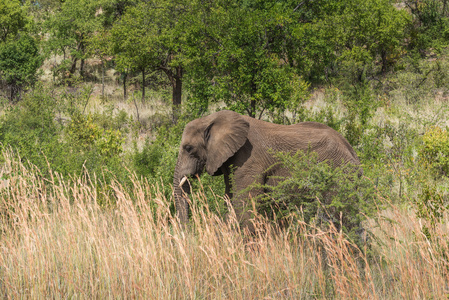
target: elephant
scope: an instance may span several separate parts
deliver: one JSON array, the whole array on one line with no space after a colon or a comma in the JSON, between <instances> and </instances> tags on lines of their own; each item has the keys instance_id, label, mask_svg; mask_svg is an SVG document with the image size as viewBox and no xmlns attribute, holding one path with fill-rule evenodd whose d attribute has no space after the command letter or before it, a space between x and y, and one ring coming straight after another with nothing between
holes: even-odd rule
<instances>
[{"instance_id":1,"label":"elephant","mask_svg":"<svg viewBox=\"0 0 449 300\"><path fill-rule=\"evenodd\" d=\"M277 160L274 153L279 151L294 153L300 150L317 152L317 161L325 161L337 167L346 164L354 164L360 173L360 161L355 151L344 137L339 133L326 125L315 122L304 122L292 125L283 125L275 124L239 114L228 110L223 110L194 120L187 124L183 132L173 179L176 214L181 224L185 225L188 221L189 210L188 197L190 190L190 185L187 181L187 177L200 175L204 170L210 175L215 176L224 175L225 187L225 193L231 200L231 204L241 225L251 230L251 219L252 215L248 209L251 199L264 192L255 186L276 184L276 178L288 176L288 171L280 164L276 164ZM231 174L233 174L233 182L231 183ZM261 185L251 185L255 183Z\"/></svg>"}]
</instances>

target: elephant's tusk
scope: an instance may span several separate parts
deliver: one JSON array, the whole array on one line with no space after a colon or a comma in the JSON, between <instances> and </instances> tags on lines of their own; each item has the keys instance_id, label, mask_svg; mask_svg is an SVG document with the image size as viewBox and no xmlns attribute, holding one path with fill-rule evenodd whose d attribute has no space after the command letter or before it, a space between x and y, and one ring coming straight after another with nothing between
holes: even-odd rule
<instances>
[{"instance_id":1,"label":"elephant's tusk","mask_svg":"<svg viewBox=\"0 0 449 300\"><path fill-rule=\"evenodd\" d=\"M185 182L187 181L187 177L185 175L181 180L179 184L179 187L182 187Z\"/></svg>"}]
</instances>

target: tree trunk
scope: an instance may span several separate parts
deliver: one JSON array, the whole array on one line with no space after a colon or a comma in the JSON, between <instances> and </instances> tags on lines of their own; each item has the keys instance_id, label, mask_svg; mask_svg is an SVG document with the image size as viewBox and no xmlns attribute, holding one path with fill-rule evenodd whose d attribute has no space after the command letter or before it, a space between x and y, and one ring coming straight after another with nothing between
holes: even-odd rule
<instances>
[{"instance_id":1,"label":"tree trunk","mask_svg":"<svg viewBox=\"0 0 449 300\"><path fill-rule=\"evenodd\" d=\"M176 74L173 75L172 84L173 92L172 96L173 96L172 100L173 108L173 123L176 124L178 120L178 118L181 112L181 107L182 85L182 81L183 71L182 67L178 66L177 68L176 66Z\"/></svg>"},{"instance_id":2,"label":"tree trunk","mask_svg":"<svg viewBox=\"0 0 449 300\"><path fill-rule=\"evenodd\" d=\"M105 71L105 67L103 59L102 62L102 98L104 98L104 85Z\"/></svg>"},{"instance_id":3,"label":"tree trunk","mask_svg":"<svg viewBox=\"0 0 449 300\"><path fill-rule=\"evenodd\" d=\"M80 63L80 67L79 71L81 78L84 78L84 70L85 60L84 56L85 52L85 45L83 41L84 37L84 34L81 34L80 39L80 41L78 47L78 51L81 55Z\"/></svg>"},{"instance_id":4,"label":"tree trunk","mask_svg":"<svg viewBox=\"0 0 449 300\"><path fill-rule=\"evenodd\" d=\"M251 85L251 94L250 107L249 116L253 118L255 118L256 114L256 100L254 99L254 95L255 95L257 91L257 87L255 83L254 82L254 76L253 74L253 79Z\"/></svg>"},{"instance_id":5,"label":"tree trunk","mask_svg":"<svg viewBox=\"0 0 449 300\"><path fill-rule=\"evenodd\" d=\"M10 95L9 99L10 97L10 102L13 103L14 101L14 90L12 84L10 87Z\"/></svg>"},{"instance_id":6,"label":"tree trunk","mask_svg":"<svg viewBox=\"0 0 449 300\"><path fill-rule=\"evenodd\" d=\"M70 78L72 74L73 75L76 69L77 59L79 58L75 57L72 57L72 62L69 72L70 73L69 76Z\"/></svg>"},{"instance_id":7,"label":"tree trunk","mask_svg":"<svg viewBox=\"0 0 449 300\"><path fill-rule=\"evenodd\" d=\"M127 73L123 73L123 81L124 97L124 101L126 101L127 97L126 85Z\"/></svg>"},{"instance_id":8,"label":"tree trunk","mask_svg":"<svg viewBox=\"0 0 449 300\"><path fill-rule=\"evenodd\" d=\"M142 100L141 100L143 104L145 101L145 69L142 69Z\"/></svg>"},{"instance_id":9,"label":"tree trunk","mask_svg":"<svg viewBox=\"0 0 449 300\"><path fill-rule=\"evenodd\" d=\"M381 59L382 63L381 72L384 76L385 72L386 74L388 61L387 58L387 51L383 50L381 52Z\"/></svg>"},{"instance_id":10,"label":"tree trunk","mask_svg":"<svg viewBox=\"0 0 449 300\"><path fill-rule=\"evenodd\" d=\"M84 77L84 70L85 60L83 57L80 62L80 75L83 79Z\"/></svg>"},{"instance_id":11,"label":"tree trunk","mask_svg":"<svg viewBox=\"0 0 449 300\"><path fill-rule=\"evenodd\" d=\"M255 118L256 107L256 103L255 99L251 99L250 104L251 109L250 116L250 117Z\"/></svg>"}]
</instances>

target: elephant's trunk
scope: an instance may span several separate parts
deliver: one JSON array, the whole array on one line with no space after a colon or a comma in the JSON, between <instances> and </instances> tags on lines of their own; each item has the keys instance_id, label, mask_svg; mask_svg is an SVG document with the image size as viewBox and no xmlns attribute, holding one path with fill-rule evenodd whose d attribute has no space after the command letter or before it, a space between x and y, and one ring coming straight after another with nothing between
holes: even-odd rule
<instances>
[{"instance_id":1,"label":"elephant's trunk","mask_svg":"<svg viewBox=\"0 0 449 300\"><path fill-rule=\"evenodd\" d=\"M182 224L186 224L188 222L189 206L187 193L188 195L190 192L190 186L186 179L187 177L179 175L178 168L178 164L175 169L173 185L174 189L174 197L176 210L176 214Z\"/></svg>"}]
</instances>

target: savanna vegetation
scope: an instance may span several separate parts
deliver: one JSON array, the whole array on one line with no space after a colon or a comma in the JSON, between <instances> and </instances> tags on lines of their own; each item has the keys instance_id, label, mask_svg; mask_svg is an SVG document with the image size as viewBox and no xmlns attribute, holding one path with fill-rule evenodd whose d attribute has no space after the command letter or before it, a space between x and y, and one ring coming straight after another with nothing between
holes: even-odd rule
<instances>
[{"instance_id":1,"label":"savanna vegetation","mask_svg":"<svg viewBox=\"0 0 449 300\"><path fill-rule=\"evenodd\" d=\"M189 0L0 0L0 180L0 294L5 298L188 298L248 299L295 298L446 298L449 293L448 195L449 190L449 3L445 0L330 0L279 1ZM248 235L240 230L231 208L229 213L222 178L205 175L193 183L191 225L182 229L173 214L172 179L183 127L191 120L223 108L275 123L288 124L304 121L320 121L339 131L353 146L362 162L363 176L349 179L326 164L317 164L312 155L276 155L293 173L254 206L256 234ZM297 189L308 191L298 196Z\"/></svg>"}]
</instances>

